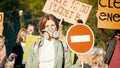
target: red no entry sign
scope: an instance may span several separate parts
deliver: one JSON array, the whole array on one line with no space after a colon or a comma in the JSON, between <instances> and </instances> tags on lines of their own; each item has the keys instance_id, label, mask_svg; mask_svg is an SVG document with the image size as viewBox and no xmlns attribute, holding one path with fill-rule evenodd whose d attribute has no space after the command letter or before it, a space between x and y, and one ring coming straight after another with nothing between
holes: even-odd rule
<instances>
[{"instance_id":1,"label":"red no entry sign","mask_svg":"<svg viewBox=\"0 0 120 68\"><path fill-rule=\"evenodd\" d=\"M69 47L73 52L78 53L83 53L81 54L86 53L92 49L94 45L94 35L92 31L87 25L81 24L78 24L71 26L68 30L66 37L66 40Z\"/></svg>"}]
</instances>

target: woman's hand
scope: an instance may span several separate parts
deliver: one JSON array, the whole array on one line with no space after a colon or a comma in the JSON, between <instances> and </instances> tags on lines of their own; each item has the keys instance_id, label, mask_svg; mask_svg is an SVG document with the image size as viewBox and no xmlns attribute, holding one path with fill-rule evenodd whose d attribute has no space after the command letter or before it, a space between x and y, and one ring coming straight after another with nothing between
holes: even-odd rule
<instances>
[{"instance_id":1,"label":"woman's hand","mask_svg":"<svg viewBox=\"0 0 120 68\"><path fill-rule=\"evenodd\" d=\"M16 58L18 55L14 53L12 53L11 57L14 58Z\"/></svg>"}]
</instances>

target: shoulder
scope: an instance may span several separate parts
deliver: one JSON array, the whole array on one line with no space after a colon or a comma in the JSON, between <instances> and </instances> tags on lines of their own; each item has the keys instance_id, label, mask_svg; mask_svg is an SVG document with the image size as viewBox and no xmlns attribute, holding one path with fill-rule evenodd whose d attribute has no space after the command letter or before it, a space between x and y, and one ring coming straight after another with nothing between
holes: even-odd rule
<instances>
[{"instance_id":1,"label":"shoulder","mask_svg":"<svg viewBox=\"0 0 120 68\"><path fill-rule=\"evenodd\" d=\"M55 42L62 44L63 44L63 41L59 40L60 39L55 39Z\"/></svg>"},{"instance_id":2,"label":"shoulder","mask_svg":"<svg viewBox=\"0 0 120 68\"><path fill-rule=\"evenodd\" d=\"M30 47L30 51L32 49L33 50L38 48L41 42L41 40L40 39L36 40Z\"/></svg>"},{"instance_id":3,"label":"shoulder","mask_svg":"<svg viewBox=\"0 0 120 68\"><path fill-rule=\"evenodd\" d=\"M55 38L55 45L57 45L62 47L63 46L63 42L62 41L57 39L57 41Z\"/></svg>"},{"instance_id":4,"label":"shoulder","mask_svg":"<svg viewBox=\"0 0 120 68\"><path fill-rule=\"evenodd\" d=\"M41 43L41 39L37 39L34 43L33 46L35 47L39 47Z\"/></svg>"}]
</instances>

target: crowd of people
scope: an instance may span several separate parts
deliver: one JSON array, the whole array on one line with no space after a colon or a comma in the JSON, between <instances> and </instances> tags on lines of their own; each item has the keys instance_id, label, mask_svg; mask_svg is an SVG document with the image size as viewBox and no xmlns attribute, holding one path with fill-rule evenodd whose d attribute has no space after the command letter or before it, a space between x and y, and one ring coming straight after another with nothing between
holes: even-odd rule
<instances>
[{"instance_id":1,"label":"crowd of people","mask_svg":"<svg viewBox=\"0 0 120 68\"><path fill-rule=\"evenodd\" d=\"M17 36L16 43L13 48L9 56L7 58L6 53L6 48L4 44L4 36L0 36L0 68L4 68L7 62L6 63L6 59L10 62L14 61L14 68L92 68L92 66L94 63L94 67L93 68L102 68L102 67L99 67L100 63L99 65L97 64L101 61L102 62L104 61L104 57L103 57L105 53L103 51L102 53L100 52L92 54L93 57L90 58L93 60L91 65L90 63L88 63L87 57L85 55L77 54L73 53L68 47L67 52L67 54L64 54L64 48L63 43L60 39L59 41L59 32L58 34L59 27L59 23L57 19L54 15L50 14L45 14L38 24L37 26L40 34L41 38L37 40L36 41L33 45L32 43L31 46L28 52L27 62L26 60L24 63L23 59L26 40L26 36L27 34L32 35L34 32L34 26L30 24L27 29L23 28L20 29ZM112 65L116 63L112 62L112 61L116 61L116 59L115 60L114 56L117 57L116 56L119 51L117 48L120 48L117 45L119 45L120 35L120 31L116 31L117 37L115 36L117 43L117 44L115 48L115 53L113 53L113 59L112 57L111 63L109 59L109 67L112 68L113 68ZM101 58L102 59L99 61L97 60ZM95 66L95 64L98 65L97 67ZM79 20L81 24L82 21ZM116 49L118 50L117 52ZM5 67L7 68L7 66Z\"/></svg>"}]
</instances>

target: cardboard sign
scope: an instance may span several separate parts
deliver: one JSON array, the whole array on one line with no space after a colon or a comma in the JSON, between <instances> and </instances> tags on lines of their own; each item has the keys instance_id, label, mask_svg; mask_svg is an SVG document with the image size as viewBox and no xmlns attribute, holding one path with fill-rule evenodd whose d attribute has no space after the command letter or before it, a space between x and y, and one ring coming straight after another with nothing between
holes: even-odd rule
<instances>
[{"instance_id":1,"label":"cardboard sign","mask_svg":"<svg viewBox=\"0 0 120 68\"><path fill-rule=\"evenodd\" d=\"M100 12L98 18L98 28L102 28L111 29L120 29L120 1L118 0L99 0L98 3L98 8Z\"/></svg>"},{"instance_id":2,"label":"cardboard sign","mask_svg":"<svg viewBox=\"0 0 120 68\"><path fill-rule=\"evenodd\" d=\"M74 24L77 22L75 21L79 19L83 20L83 23L85 23L87 19L89 14L92 7L92 6L78 1L74 0L47 0L45 5L42 11L46 13L52 14L56 16L57 18L62 19L63 19L68 22Z\"/></svg>"},{"instance_id":3,"label":"cardboard sign","mask_svg":"<svg viewBox=\"0 0 120 68\"><path fill-rule=\"evenodd\" d=\"M2 36L3 32L3 23L4 13L2 12L0 12L0 36Z\"/></svg>"},{"instance_id":4,"label":"cardboard sign","mask_svg":"<svg viewBox=\"0 0 120 68\"><path fill-rule=\"evenodd\" d=\"M3 22L4 14L3 12L0 12L0 26L3 26Z\"/></svg>"}]
</instances>

